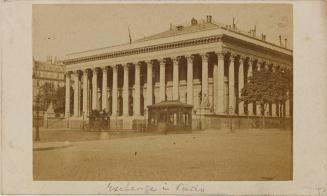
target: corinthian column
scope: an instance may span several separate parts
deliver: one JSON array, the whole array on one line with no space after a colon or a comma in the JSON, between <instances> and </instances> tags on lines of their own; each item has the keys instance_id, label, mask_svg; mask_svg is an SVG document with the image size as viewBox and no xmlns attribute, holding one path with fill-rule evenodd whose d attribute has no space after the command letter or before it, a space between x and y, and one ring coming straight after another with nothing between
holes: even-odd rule
<instances>
[{"instance_id":1,"label":"corinthian column","mask_svg":"<svg viewBox=\"0 0 327 196\"><path fill-rule=\"evenodd\" d=\"M285 102L285 116L288 117L290 116L290 99L288 98Z\"/></svg>"},{"instance_id":2,"label":"corinthian column","mask_svg":"<svg viewBox=\"0 0 327 196\"><path fill-rule=\"evenodd\" d=\"M108 89L107 84L107 67L104 67L102 71L103 71L102 87L102 110L106 110L104 111L108 112L107 110L108 100L107 87Z\"/></svg>"},{"instance_id":3,"label":"corinthian column","mask_svg":"<svg viewBox=\"0 0 327 196\"><path fill-rule=\"evenodd\" d=\"M140 114L140 63L136 63L135 66L135 97L133 98L134 102L133 107L134 105L134 115L139 116Z\"/></svg>"},{"instance_id":4,"label":"corinthian column","mask_svg":"<svg viewBox=\"0 0 327 196\"><path fill-rule=\"evenodd\" d=\"M244 60L241 56L239 64L238 82L239 80L238 84L239 90L238 88L239 92L239 99L241 96L241 92L244 86ZM244 115L244 101L240 101L238 106L239 108L239 115Z\"/></svg>"},{"instance_id":5,"label":"corinthian column","mask_svg":"<svg viewBox=\"0 0 327 196\"><path fill-rule=\"evenodd\" d=\"M174 57L176 58L172 58L173 66L173 92L172 90L173 94L173 100L178 100L179 98L179 57Z\"/></svg>"},{"instance_id":6,"label":"corinthian column","mask_svg":"<svg viewBox=\"0 0 327 196\"><path fill-rule=\"evenodd\" d=\"M97 70L95 67L93 70L92 85L92 110L96 110L97 109L98 101L98 93L97 95L98 91L97 78Z\"/></svg>"},{"instance_id":7,"label":"corinthian column","mask_svg":"<svg viewBox=\"0 0 327 196\"><path fill-rule=\"evenodd\" d=\"M188 104L193 105L193 58L195 57L191 56L186 56L187 62L187 102Z\"/></svg>"},{"instance_id":8,"label":"corinthian column","mask_svg":"<svg viewBox=\"0 0 327 196\"><path fill-rule=\"evenodd\" d=\"M234 66L234 61L236 57L232 55L230 56L229 69L229 102L229 109L228 107L229 114L235 114L236 99L235 98L235 82L234 73L235 75Z\"/></svg>"},{"instance_id":9,"label":"corinthian column","mask_svg":"<svg viewBox=\"0 0 327 196\"><path fill-rule=\"evenodd\" d=\"M205 101L205 99L208 99L208 58L209 58L208 54L203 54L202 56L201 54L202 62L202 101Z\"/></svg>"},{"instance_id":10,"label":"corinthian column","mask_svg":"<svg viewBox=\"0 0 327 196\"><path fill-rule=\"evenodd\" d=\"M70 117L70 90L71 76L69 72L67 72L66 75L66 84L65 88L66 86L65 99L65 116L66 118Z\"/></svg>"},{"instance_id":11,"label":"corinthian column","mask_svg":"<svg viewBox=\"0 0 327 196\"><path fill-rule=\"evenodd\" d=\"M260 116L262 112L261 109L261 105L257 103L256 104L256 115L259 116ZM261 64L264 62L260 61L257 63L257 71L260 71L261 69Z\"/></svg>"},{"instance_id":12,"label":"corinthian column","mask_svg":"<svg viewBox=\"0 0 327 196\"><path fill-rule=\"evenodd\" d=\"M218 63L215 63L213 66L213 97L212 95L213 99L213 105L214 113L216 114L220 113L218 111Z\"/></svg>"},{"instance_id":13,"label":"corinthian column","mask_svg":"<svg viewBox=\"0 0 327 196\"><path fill-rule=\"evenodd\" d=\"M113 83L112 92L112 116L117 116L117 103L118 93L117 88L118 88L117 84L118 86L117 77L117 68L118 70L117 66L113 66L112 68L113 72L113 81L112 85Z\"/></svg>"},{"instance_id":14,"label":"corinthian column","mask_svg":"<svg viewBox=\"0 0 327 196\"><path fill-rule=\"evenodd\" d=\"M252 70L253 64L253 59L249 59L248 64L247 78L248 78L247 82L249 82L249 77L252 77L253 75L253 68ZM248 103L248 115L252 116L253 115L254 115L253 111L254 107L253 109L254 106L252 102L250 103Z\"/></svg>"},{"instance_id":15,"label":"corinthian column","mask_svg":"<svg viewBox=\"0 0 327 196\"><path fill-rule=\"evenodd\" d=\"M147 103L146 105L148 106L153 104L153 87L152 82L153 84L152 77L152 63L154 62L147 62L147 95L146 97Z\"/></svg>"},{"instance_id":16,"label":"corinthian column","mask_svg":"<svg viewBox=\"0 0 327 196\"><path fill-rule=\"evenodd\" d=\"M277 116L277 108L278 110L277 106L276 101L272 103L272 108L271 106L272 112L272 116L275 117ZM275 72L276 70L276 68L273 63L272 68L272 72Z\"/></svg>"},{"instance_id":17,"label":"corinthian column","mask_svg":"<svg viewBox=\"0 0 327 196\"><path fill-rule=\"evenodd\" d=\"M159 60L160 72L160 99L161 101L165 101L166 99L166 94L165 79L165 61L164 63L162 59Z\"/></svg>"},{"instance_id":18,"label":"corinthian column","mask_svg":"<svg viewBox=\"0 0 327 196\"><path fill-rule=\"evenodd\" d=\"M124 116L128 116L129 114L129 94L128 90L129 91L128 87L129 81L129 75L128 64L126 64L123 66L124 70L124 75L123 92L123 114Z\"/></svg>"},{"instance_id":19,"label":"corinthian column","mask_svg":"<svg viewBox=\"0 0 327 196\"><path fill-rule=\"evenodd\" d=\"M217 97L214 98L217 99L217 111L219 114L223 114L225 111L226 106L225 105L225 100L224 83L225 83L224 78L224 53L217 53L218 63L217 73L218 79L218 85L217 83L218 90L217 94L218 93Z\"/></svg>"},{"instance_id":20,"label":"corinthian column","mask_svg":"<svg viewBox=\"0 0 327 196\"><path fill-rule=\"evenodd\" d=\"M78 71L75 71L74 74L74 117L78 117L79 115L79 96L80 92L79 77Z\"/></svg>"},{"instance_id":21,"label":"corinthian column","mask_svg":"<svg viewBox=\"0 0 327 196\"><path fill-rule=\"evenodd\" d=\"M272 116L275 117L277 116L277 107L276 103L272 103Z\"/></svg>"},{"instance_id":22,"label":"corinthian column","mask_svg":"<svg viewBox=\"0 0 327 196\"><path fill-rule=\"evenodd\" d=\"M89 71L85 70L83 72L83 111L84 115L88 115L89 111L88 110L88 72Z\"/></svg>"}]
</instances>

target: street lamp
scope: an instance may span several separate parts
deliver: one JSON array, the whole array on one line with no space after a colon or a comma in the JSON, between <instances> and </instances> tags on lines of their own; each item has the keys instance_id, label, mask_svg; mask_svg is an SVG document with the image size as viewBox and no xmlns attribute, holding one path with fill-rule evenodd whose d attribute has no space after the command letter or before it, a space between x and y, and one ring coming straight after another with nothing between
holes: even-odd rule
<instances>
[{"instance_id":1,"label":"street lamp","mask_svg":"<svg viewBox=\"0 0 327 196\"><path fill-rule=\"evenodd\" d=\"M145 132L146 128L146 122L147 124L146 118L147 110L145 107L144 112L144 127L143 132Z\"/></svg>"},{"instance_id":2,"label":"street lamp","mask_svg":"<svg viewBox=\"0 0 327 196\"><path fill-rule=\"evenodd\" d=\"M231 106L229 106L229 111L228 115L229 113L230 123L230 131L233 132L233 128L232 123L233 123L232 119L232 115L231 115L233 111L233 107Z\"/></svg>"},{"instance_id":3,"label":"street lamp","mask_svg":"<svg viewBox=\"0 0 327 196\"><path fill-rule=\"evenodd\" d=\"M118 107L116 111L115 121L116 127L115 126L116 132L118 130L117 126L117 122L118 112Z\"/></svg>"},{"instance_id":4,"label":"street lamp","mask_svg":"<svg viewBox=\"0 0 327 196\"><path fill-rule=\"evenodd\" d=\"M39 86L37 83L36 96L36 136L35 141L40 141L39 125L39 106L40 102L39 91Z\"/></svg>"},{"instance_id":5,"label":"street lamp","mask_svg":"<svg viewBox=\"0 0 327 196\"><path fill-rule=\"evenodd\" d=\"M84 111L82 115L83 119L83 121L82 125L83 127L83 131L85 129L84 120L86 114L85 111Z\"/></svg>"}]
</instances>

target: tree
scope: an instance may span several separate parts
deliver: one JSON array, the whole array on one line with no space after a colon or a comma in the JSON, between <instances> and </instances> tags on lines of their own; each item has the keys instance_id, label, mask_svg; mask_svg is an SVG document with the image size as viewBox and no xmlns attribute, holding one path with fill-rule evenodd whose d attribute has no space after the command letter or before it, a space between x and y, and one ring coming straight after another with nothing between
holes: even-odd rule
<instances>
[{"instance_id":1,"label":"tree","mask_svg":"<svg viewBox=\"0 0 327 196\"><path fill-rule=\"evenodd\" d=\"M55 97L55 89L53 84L48 82L47 82L40 86L39 90L40 108L41 111L46 111L49 104L54 101Z\"/></svg>"},{"instance_id":2,"label":"tree","mask_svg":"<svg viewBox=\"0 0 327 196\"><path fill-rule=\"evenodd\" d=\"M260 112L263 120L262 123L264 127L264 115L270 103L284 103L288 99L291 94L292 84L292 75L291 71L282 69L278 69L273 72L269 70L265 69L261 69L260 71L254 71L253 76L248 78L248 82L244 86L241 92L241 99L239 100L249 103L253 103L256 105L260 105L261 110L256 112Z\"/></svg>"},{"instance_id":3,"label":"tree","mask_svg":"<svg viewBox=\"0 0 327 196\"><path fill-rule=\"evenodd\" d=\"M58 87L56 91L55 92L54 103L53 101L55 113L65 113L65 107L66 87L64 86L62 87ZM73 106L74 94L73 89L74 88L70 87L70 111L73 111Z\"/></svg>"},{"instance_id":4,"label":"tree","mask_svg":"<svg viewBox=\"0 0 327 196\"><path fill-rule=\"evenodd\" d=\"M48 83L48 82L39 87L39 93L38 98L39 96L40 103L39 107L41 111L45 111L47 110L50 103L51 101L53 104L53 106L55 113L64 113L65 111L65 95L66 87L58 87L56 90L53 83ZM74 88L70 87L70 107L71 112L73 108L73 89Z\"/></svg>"},{"instance_id":5,"label":"tree","mask_svg":"<svg viewBox=\"0 0 327 196\"><path fill-rule=\"evenodd\" d=\"M58 88L55 93L55 99L53 103L54 105L54 109L55 113L64 113L65 111L65 89L66 91L65 87L58 87Z\"/></svg>"}]
</instances>

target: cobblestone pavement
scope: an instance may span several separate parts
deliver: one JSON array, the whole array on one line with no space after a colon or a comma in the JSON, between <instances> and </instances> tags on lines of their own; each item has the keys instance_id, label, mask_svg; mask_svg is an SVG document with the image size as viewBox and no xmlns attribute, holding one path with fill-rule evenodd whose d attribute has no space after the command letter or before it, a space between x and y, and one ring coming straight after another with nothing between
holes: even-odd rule
<instances>
[{"instance_id":1,"label":"cobblestone pavement","mask_svg":"<svg viewBox=\"0 0 327 196\"><path fill-rule=\"evenodd\" d=\"M193 181L210 180L288 180L292 179L291 131L279 130L244 130L231 133L227 131L209 130L201 132L184 134L150 135L136 137L118 138L90 141L71 142L71 147L38 151L33 151L33 171L35 180L122 180L126 181L137 180L147 181L158 180L162 181L173 180Z\"/></svg>"},{"instance_id":2,"label":"cobblestone pavement","mask_svg":"<svg viewBox=\"0 0 327 196\"><path fill-rule=\"evenodd\" d=\"M121 130L115 131L111 130L107 131L91 131L79 129L71 129L73 130L67 129L41 129L40 131L40 135L41 141L37 143L54 142L63 142L70 141L68 142L87 141L97 140L110 139L116 138L131 137L135 137L149 135L158 135L158 133L154 133L148 132L145 133L132 131L130 130ZM35 130L33 130L33 138L35 138Z\"/></svg>"}]
</instances>

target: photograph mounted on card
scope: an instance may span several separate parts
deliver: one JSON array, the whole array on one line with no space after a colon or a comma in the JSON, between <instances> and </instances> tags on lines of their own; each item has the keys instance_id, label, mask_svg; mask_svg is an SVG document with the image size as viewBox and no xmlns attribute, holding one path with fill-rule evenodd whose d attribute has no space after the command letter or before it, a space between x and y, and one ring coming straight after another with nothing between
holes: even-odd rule
<instances>
[{"instance_id":1,"label":"photograph mounted on card","mask_svg":"<svg viewBox=\"0 0 327 196\"><path fill-rule=\"evenodd\" d=\"M230 181L285 181L293 179L292 131L293 91L293 10L292 4L86 4L34 4L32 8L33 64L33 179L39 181L45 180L94 181Z\"/></svg>"}]
</instances>

